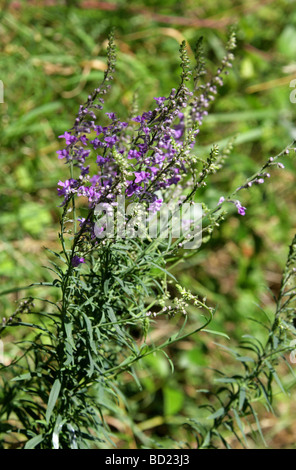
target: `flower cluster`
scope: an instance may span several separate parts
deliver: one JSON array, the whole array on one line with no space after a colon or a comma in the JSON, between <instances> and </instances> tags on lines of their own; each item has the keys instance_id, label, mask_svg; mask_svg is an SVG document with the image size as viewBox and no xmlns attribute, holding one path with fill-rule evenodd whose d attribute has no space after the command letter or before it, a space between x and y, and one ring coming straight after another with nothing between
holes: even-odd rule
<instances>
[{"instance_id":1,"label":"flower cluster","mask_svg":"<svg viewBox=\"0 0 296 470\"><path fill-rule=\"evenodd\" d=\"M98 203L113 203L118 195L123 195L132 201L146 203L152 213L160 210L162 203L170 188L176 188L179 182L188 172L195 160L192 151L203 117L217 90L217 86L222 84L221 74L231 65L232 55L230 51L234 46L234 37L230 42L223 63L212 80L198 87L195 85L203 73L202 67L191 70L185 42L180 45L180 52L182 73L180 87L172 89L169 95L154 98L156 103L153 109L132 117L127 122L120 120L114 112L105 113L104 123L98 125L95 111L102 109L104 102L103 96L108 90L107 82L113 78L115 59L115 53L113 37L110 38L108 49L108 65L103 82L80 108L72 129L59 136L65 140L66 148L57 151L59 159L64 159L71 167L71 178L58 183L58 194L63 197L62 205L68 205L73 197L85 197L90 208L94 208ZM190 91L187 85L193 74L194 90ZM203 180L210 169L202 174Z\"/></svg>"},{"instance_id":2,"label":"flower cluster","mask_svg":"<svg viewBox=\"0 0 296 470\"><path fill-rule=\"evenodd\" d=\"M111 124L104 126L89 123L88 135L84 127L84 133L77 136L66 132L59 138L65 138L67 147L66 149L58 151L59 158L64 158L75 166L79 168L80 173L77 179L70 178L64 182L59 182L58 194L64 197L63 206L73 194L87 197L91 207L100 202L115 199L115 196L124 192L127 197L135 196L153 203L160 200L156 195L157 191L170 187L181 179L181 172L185 170L185 155L189 153L184 151L182 138L185 130L184 115L178 108L185 103L180 99L176 105L173 100L177 90L173 90L169 98L162 97L154 99L160 104L154 110L132 118L129 124L118 119L114 113L105 113L111 120ZM95 158L96 168L92 175L90 175L90 165L85 165L87 157ZM176 117L176 124L171 127L171 121ZM127 137L126 133L127 129L134 132L135 136L131 132ZM175 104L174 112L168 109ZM186 92L184 96L190 96L191 92ZM138 129L133 128L134 122ZM165 106L167 101L170 106ZM158 126L161 120L162 125ZM158 119L153 118L157 115Z\"/></svg>"}]
</instances>

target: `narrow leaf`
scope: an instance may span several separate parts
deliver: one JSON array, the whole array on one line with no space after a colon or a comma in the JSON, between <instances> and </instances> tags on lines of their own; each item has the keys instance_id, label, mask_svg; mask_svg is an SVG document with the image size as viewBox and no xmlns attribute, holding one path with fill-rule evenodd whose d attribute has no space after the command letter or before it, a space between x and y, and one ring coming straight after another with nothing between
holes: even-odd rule
<instances>
[{"instance_id":1,"label":"narrow leaf","mask_svg":"<svg viewBox=\"0 0 296 470\"><path fill-rule=\"evenodd\" d=\"M55 405L59 395L61 387L61 383L59 379L56 379L51 390L49 397L46 413L46 420L48 424Z\"/></svg>"},{"instance_id":2,"label":"narrow leaf","mask_svg":"<svg viewBox=\"0 0 296 470\"><path fill-rule=\"evenodd\" d=\"M42 434L41 435L37 435L32 438L28 441L26 443L24 447L24 449L34 449L37 445L43 441L44 437Z\"/></svg>"}]
</instances>

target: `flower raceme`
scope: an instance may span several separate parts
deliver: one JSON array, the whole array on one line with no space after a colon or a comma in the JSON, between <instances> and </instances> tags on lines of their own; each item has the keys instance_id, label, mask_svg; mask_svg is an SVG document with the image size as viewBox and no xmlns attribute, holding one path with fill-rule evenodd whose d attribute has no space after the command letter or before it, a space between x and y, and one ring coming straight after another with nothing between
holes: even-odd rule
<instances>
[{"instance_id":1,"label":"flower raceme","mask_svg":"<svg viewBox=\"0 0 296 470\"><path fill-rule=\"evenodd\" d=\"M230 200L227 202L231 202L234 203L238 211L238 214L244 216L246 211L246 207L242 206L239 200L234 201ZM224 201L225 203L225 198L222 196L219 200L218 205L221 205Z\"/></svg>"},{"instance_id":2,"label":"flower raceme","mask_svg":"<svg viewBox=\"0 0 296 470\"><path fill-rule=\"evenodd\" d=\"M182 73L179 87L172 89L168 96L154 97L156 104L153 109L131 117L127 121L123 121L113 112L105 112L106 125L98 124L95 111L102 110L104 102L103 98L110 86L107 82L113 79L115 56L113 39L109 42L108 55L108 65L102 85L89 96L87 102L80 108L72 129L58 137L65 140L66 148L57 151L58 159L64 159L71 167L71 178L58 183L58 195L63 197L62 206L68 206L70 201L77 197L86 197L90 209L94 209L97 204L114 202L118 196L127 197L129 203L138 202L146 205L147 211L159 211L163 202L170 200L175 194L179 195L179 188L198 160L193 153L196 139L201 125L210 103L217 92L217 86L223 84L222 75L231 64L233 57L231 50L236 46L233 34L228 44L225 57L213 78L203 85L198 83L204 72L200 66L191 70L185 42L180 45L180 52ZM186 181L187 191L193 195L199 187L204 186L206 176L216 170L214 163L215 157L214 153L201 172L199 181ZM192 91L187 84L193 77L194 86ZM92 225L88 222L88 228Z\"/></svg>"},{"instance_id":3,"label":"flower raceme","mask_svg":"<svg viewBox=\"0 0 296 470\"><path fill-rule=\"evenodd\" d=\"M112 193L110 189L116 182L120 183L120 194L124 193L129 197L135 195L148 202L154 202L160 198L156 197L156 192L178 183L181 178L181 174L185 169L186 162L181 151L183 146L182 137L185 127L182 123L183 113L179 113L178 120L176 126L177 130L168 128L163 131L156 128L156 125L148 127L152 113L145 113L132 119L135 123L140 123L140 127L136 131L136 137L123 135L126 128L131 129L131 124L119 121L113 113L106 113L108 117L112 116L112 123L108 126L92 126L92 131L97 135L93 139L84 134L78 137L67 132L60 137L66 139L67 148L58 151L59 159L66 158L67 162L72 162L80 171L80 175L76 180L72 178L63 182L59 182L58 194L64 197L63 206L71 195L75 193L79 196L87 196L91 207L107 198L112 200L118 193L118 186ZM94 155L97 166L96 172L90 177L89 172L89 165L85 167L86 158ZM157 175L167 167L161 178ZM156 108L155 114L161 109ZM90 147L86 150L83 146Z\"/></svg>"},{"instance_id":4,"label":"flower raceme","mask_svg":"<svg viewBox=\"0 0 296 470\"><path fill-rule=\"evenodd\" d=\"M221 156L218 147L214 145L208 158L204 160L196 155L194 146L206 113L217 92L217 87L223 85L222 75L228 73L228 68L232 66L233 55L231 51L235 48L235 38L232 33L226 49L226 53L221 65L211 79L202 83L202 76L206 74L199 40L196 53L197 64L195 68L191 68L184 41L180 46L181 68L181 81L178 88L173 88L167 96L155 97L154 108L137 115L133 115L123 122L115 112L106 112L101 123L97 122L96 112L103 109L104 101L103 97L110 87L109 81L113 79L115 59L115 50L112 35L108 47L108 65L102 84L88 98L85 104L80 107L73 128L58 137L65 139L66 148L57 151L58 159L65 159L71 168L71 178L58 183L58 195L63 197L62 207L69 208L70 202L74 203L75 197L84 197L87 201L90 212L86 219L78 218L81 233L90 235L91 240L96 239L94 214L96 206L104 203L116 206L116 198L121 197L126 198L127 204L140 203L145 206L147 214L160 211L163 204L169 201L192 202L197 190L207 185L206 179L221 168L232 147L231 141ZM211 210L205 207L205 216L210 214L209 218L210 224L207 230L209 234L218 223L213 215L226 201L234 204L240 216L244 216L247 210L238 199L232 198L238 191L249 188L254 184L261 185L271 175L265 170L273 165L283 169L283 164L276 161L278 157L290 153L288 148L276 157L271 157L261 170L226 198L222 195L216 207ZM188 82L194 83L190 90Z\"/></svg>"}]
</instances>

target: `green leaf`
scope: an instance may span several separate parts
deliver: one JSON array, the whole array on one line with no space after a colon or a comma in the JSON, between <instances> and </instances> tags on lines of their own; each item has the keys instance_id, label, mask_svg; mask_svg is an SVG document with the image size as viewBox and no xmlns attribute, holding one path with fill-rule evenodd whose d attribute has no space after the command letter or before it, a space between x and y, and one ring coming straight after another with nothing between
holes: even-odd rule
<instances>
[{"instance_id":1,"label":"green leaf","mask_svg":"<svg viewBox=\"0 0 296 470\"><path fill-rule=\"evenodd\" d=\"M37 435L26 442L24 449L33 449L40 443L44 440L44 437L42 433L41 435Z\"/></svg>"},{"instance_id":2,"label":"green leaf","mask_svg":"<svg viewBox=\"0 0 296 470\"><path fill-rule=\"evenodd\" d=\"M59 449L59 435L65 422L65 419L63 420L61 415L58 415L55 425L52 437L52 441L54 449Z\"/></svg>"},{"instance_id":3,"label":"green leaf","mask_svg":"<svg viewBox=\"0 0 296 470\"><path fill-rule=\"evenodd\" d=\"M54 383L50 393L48 402L47 406L46 415L46 420L48 424L49 422L52 412L54 408L60 392L61 387L61 383L59 379L56 379Z\"/></svg>"},{"instance_id":4,"label":"green leaf","mask_svg":"<svg viewBox=\"0 0 296 470\"><path fill-rule=\"evenodd\" d=\"M246 390L243 386L240 390L239 395L239 410L242 410L245 400L246 396Z\"/></svg>"},{"instance_id":5,"label":"green leaf","mask_svg":"<svg viewBox=\"0 0 296 470\"><path fill-rule=\"evenodd\" d=\"M88 334L88 338L91 348L96 355L97 351L93 338L93 330L91 321L87 315L83 312L82 311L83 316L86 326Z\"/></svg>"},{"instance_id":6,"label":"green leaf","mask_svg":"<svg viewBox=\"0 0 296 470\"><path fill-rule=\"evenodd\" d=\"M248 356L237 356L237 358L236 359L241 362L253 362L253 363L255 362L254 359Z\"/></svg>"},{"instance_id":7,"label":"green leaf","mask_svg":"<svg viewBox=\"0 0 296 470\"><path fill-rule=\"evenodd\" d=\"M31 373L29 372L15 377L14 378L10 380L13 381L18 381L27 380L31 378Z\"/></svg>"},{"instance_id":8,"label":"green leaf","mask_svg":"<svg viewBox=\"0 0 296 470\"><path fill-rule=\"evenodd\" d=\"M94 369L94 361L93 359L90 351L88 351L89 363L90 367L87 375L89 376L87 377L91 377L93 375Z\"/></svg>"},{"instance_id":9,"label":"green leaf","mask_svg":"<svg viewBox=\"0 0 296 470\"><path fill-rule=\"evenodd\" d=\"M272 366L269 361L266 361L266 363L273 377L279 386L282 392L285 394L287 393L283 386L283 385L275 370Z\"/></svg>"},{"instance_id":10,"label":"green leaf","mask_svg":"<svg viewBox=\"0 0 296 470\"><path fill-rule=\"evenodd\" d=\"M243 423L241 421L238 413L236 409L234 407L232 410L234 414L235 418L235 419L240 430L243 436L245 442L247 445L247 441L244 431Z\"/></svg>"},{"instance_id":11,"label":"green leaf","mask_svg":"<svg viewBox=\"0 0 296 470\"><path fill-rule=\"evenodd\" d=\"M250 408L255 419L258 431L265 446L267 447L267 444L264 438L260 423L256 412L253 407L249 403Z\"/></svg>"},{"instance_id":12,"label":"green leaf","mask_svg":"<svg viewBox=\"0 0 296 470\"><path fill-rule=\"evenodd\" d=\"M222 407L220 408L215 412L207 417L208 420L213 419L213 420L222 416L225 414L225 409L226 408Z\"/></svg>"},{"instance_id":13,"label":"green leaf","mask_svg":"<svg viewBox=\"0 0 296 470\"><path fill-rule=\"evenodd\" d=\"M117 323L118 321L115 314L113 310L110 306L107 306L107 310L110 321L112 322L115 329L118 334L119 336L120 334L121 339L124 340L124 335L120 328L119 327ZM126 344L125 340L124 343Z\"/></svg>"},{"instance_id":14,"label":"green leaf","mask_svg":"<svg viewBox=\"0 0 296 470\"><path fill-rule=\"evenodd\" d=\"M64 326L65 324L65 329L68 342L74 350L76 349L72 334L72 323L69 321L65 321Z\"/></svg>"},{"instance_id":15,"label":"green leaf","mask_svg":"<svg viewBox=\"0 0 296 470\"><path fill-rule=\"evenodd\" d=\"M155 263L151 261L150 260L150 264L154 266L158 269L162 271L167 275L171 277L175 282L177 282L176 278L168 271Z\"/></svg>"},{"instance_id":16,"label":"green leaf","mask_svg":"<svg viewBox=\"0 0 296 470\"><path fill-rule=\"evenodd\" d=\"M46 247L45 246L45 250L46 250L50 253L54 255L56 257L63 261L65 263L66 263L66 259L58 253Z\"/></svg>"},{"instance_id":17,"label":"green leaf","mask_svg":"<svg viewBox=\"0 0 296 470\"><path fill-rule=\"evenodd\" d=\"M221 336L226 338L230 340L230 337L226 334L222 332L217 331L208 329L204 329L201 331L205 332Z\"/></svg>"},{"instance_id":18,"label":"green leaf","mask_svg":"<svg viewBox=\"0 0 296 470\"><path fill-rule=\"evenodd\" d=\"M237 380L232 378L226 377L224 378L216 378L215 377L214 382L221 383L231 383L236 384L237 382Z\"/></svg>"}]
</instances>

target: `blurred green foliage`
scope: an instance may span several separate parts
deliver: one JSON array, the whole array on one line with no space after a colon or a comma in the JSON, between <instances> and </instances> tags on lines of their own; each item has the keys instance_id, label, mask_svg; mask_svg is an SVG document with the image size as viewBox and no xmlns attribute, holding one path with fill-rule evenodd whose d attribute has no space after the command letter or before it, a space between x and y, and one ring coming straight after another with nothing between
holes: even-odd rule
<instances>
[{"instance_id":1,"label":"blurred green foliage","mask_svg":"<svg viewBox=\"0 0 296 470\"><path fill-rule=\"evenodd\" d=\"M0 173L0 275L2 290L51 279L50 273L41 266L48 264L48 256L43 247L58 248L58 237L60 209L56 191L57 182L68 177L67 170L55 153L60 147L58 136L71 127L78 108L103 76L106 40L110 28L115 26L119 52L116 78L112 92L106 101L105 111L116 111L123 119L129 111L136 93L140 110L149 109L155 96L168 95L178 78L178 44L185 38L188 42L190 52L199 36L203 36L210 68L214 69L222 55L229 25L236 25L238 42L234 67L205 121L198 147L200 154L205 155L213 143L225 144L230 138L236 138L234 151L227 162L223 180L212 178L211 191L207 190L207 204L215 205L221 195L236 187L270 156L276 154L296 137L295 105L289 101L291 80L296 77L296 13L293 1L279 0L262 2L186 0L180 3L174 0L140 2L123 0L103 3L96 9L88 9L85 2L59 2L52 7L31 6L31 2L7 2L1 11L0 34L0 77L4 85L4 103L0 105L1 168ZM240 338L243 333L258 332L258 326L246 318L260 318L260 307L268 313L273 309L272 294L277 294L287 248L295 228L295 160L287 158L285 170L273 170L269 183L241 194L241 203L248 208L245 218L234 215L218 230L200 252L176 268L174 274L195 294L206 296L211 303L219 306L213 327L235 338ZM174 376L165 356L148 357L139 372L143 389L139 390L129 377L124 377L129 409L123 404L121 417L106 418L114 429L118 447L135 447L137 433L144 431L165 446L172 439L186 438L186 429L180 430L180 416L193 417L202 397L195 390L210 386L213 374L209 368L232 367L214 342L216 338L204 333L204 342L191 340L168 351L175 365ZM266 416L267 442L270 447L290 447L295 445L293 438L295 407L281 392L279 399L280 418L276 423L270 415ZM1 297L1 317L10 316L18 296ZM166 335L175 325L164 322L157 325L154 333ZM291 372L283 370L283 381L289 385L292 380Z\"/></svg>"}]
</instances>

